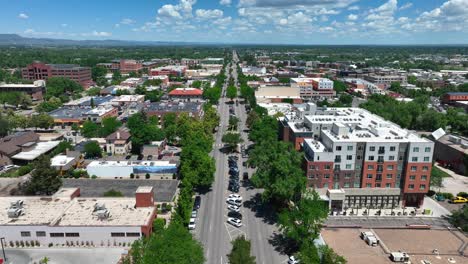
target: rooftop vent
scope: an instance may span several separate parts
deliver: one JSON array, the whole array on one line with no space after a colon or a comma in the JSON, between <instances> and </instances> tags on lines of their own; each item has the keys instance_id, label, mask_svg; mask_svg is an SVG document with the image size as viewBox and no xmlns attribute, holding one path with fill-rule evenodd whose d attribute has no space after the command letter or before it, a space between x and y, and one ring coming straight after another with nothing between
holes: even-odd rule
<instances>
[{"instance_id":1,"label":"rooftop vent","mask_svg":"<svg viewBox=\"0 0 468 264\"><path fill-rule=\"evenodd\" d=\"M23 206L23 202L24 204L23 200L17 200L10 203L10 208L22 208Z\"/></svg>"},{"instance_id":2,"label":"rooftop vent","mask_svg":"<svg viewBox=\"0 0 468 264\"><path fill-rule=\"evenodd\" d=\"M96 203L94 206L94 211L96 211L107 210L104 203Z\"/></svg>"},{"instance_id":3,"label":"rooftop vent","mask_svg":"<svg viewBox=\"0 0 468 264\"><path fill-rule=\"evenodd\" d=\"M9 208L7 212L8 213L8 217L12 218L16 218L20 216L23 212L23 209L19 208Z\"/></svg>"},{"instance_id":4,"label":"rooftop vent","mask_svg":"<svg viewBox=\"0 0 468 264\"><path fill-rule=\"evenodd\" d=\"M97 213L98 219L102 220L105 219L109 218L110 214L109 210L105 209L101 210L98 210Z\"/></svg>"}]
</instances>

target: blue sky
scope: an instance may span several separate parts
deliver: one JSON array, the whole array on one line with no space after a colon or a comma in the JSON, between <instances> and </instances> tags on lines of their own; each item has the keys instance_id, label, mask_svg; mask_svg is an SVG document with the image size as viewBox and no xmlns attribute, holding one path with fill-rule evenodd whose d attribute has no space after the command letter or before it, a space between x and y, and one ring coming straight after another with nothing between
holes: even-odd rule
<instances>
[{"instance_id":1,"label":"blue sky","mask_svg":"<svg viewBox=\"0 0 468 264\"><path fill-rule=\"evenodd\" d=\"M0 0L0 33L15 33L28 37L37 37L75 39L106 39L205 42L238 43L303 44L468 44L468 0L152 0L41 0Z\"/></svg>"}]
</instances>

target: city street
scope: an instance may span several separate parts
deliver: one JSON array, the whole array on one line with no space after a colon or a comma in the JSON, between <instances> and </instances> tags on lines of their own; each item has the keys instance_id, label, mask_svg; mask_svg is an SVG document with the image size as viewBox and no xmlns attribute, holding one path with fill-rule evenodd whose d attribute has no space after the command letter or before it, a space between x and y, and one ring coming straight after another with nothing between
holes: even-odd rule
<instances>
[{"instance_id":1,"label":"city street","mask_svg":"<svg viewBox=\"0 0 468 264\"><path fill-rule=\"evenodd\" d=\"M212 154L216 162L216 170L215 181L210 192L201 195L202 199L195 235L204 246L206 263L227 263L227 256L231 249L231 241L242 234L252 241L252 253L256 258L256 263L283 263L288 258L275 250L275 232L277 232L275 221L271 216L272 211L261 203L260 190L254 189L247 184L242 183L239 193L243 198L243 205L241 209L243 225L239 228L233 226L227 223L227 205L225 200L230 193L227 189L229 176L227 166L229 153L224 153L220 150L224 145L221 140L228 127L229 115L229 99L222 97L219 102L218 111L220 118L220 127L215 136L214 150ZM244 141L242 144L246 147L252 143L248 141L248 134L244 132L247 115L244 104L233 105L236 115L240 120L238 128ZM228 65L226 74L228 75L222 94L226 91L229 78L229 67L232 67L232 75L237 86L237 64ZM247 160L238 155L239 175L247 171L250 178L254 170L243 167L242 163ZM234 54L234 61L237 61L237 54Z\"/></svg>"}]
</instances>

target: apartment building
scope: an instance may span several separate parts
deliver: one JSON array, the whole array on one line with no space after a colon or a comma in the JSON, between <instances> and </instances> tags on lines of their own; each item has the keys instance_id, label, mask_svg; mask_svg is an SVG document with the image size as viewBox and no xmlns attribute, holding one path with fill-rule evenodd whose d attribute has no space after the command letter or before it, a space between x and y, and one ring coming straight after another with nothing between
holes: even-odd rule
<instances>
[{"instance_id":1,"label":"apartment building","mask_svg":"<svg viewBox=\"0 0 468 264\"><path fill-rule=\"evenodd\" d=\"M46 80L51 77L62 77L70 79L80 84L85 88L89 88L93 83L91 75L91 68L87 67L82 67L78 65L70 64L47 64L39 62L34 62L22 69L22 78L30 80Z\"/></svg>"},{"instance_id":2,"label":"apartment building","mask_svg":"<svg viewBox=\"0 0 468 264\"><path fill-rule=\"evenodd\" d=\"M300 94L302 99L306 100L317 99L321 99L335 97L336 93L333 86L333 81L326 78L291 78L291 87L300 88Z\"/></svg>"},{"instance_id":3,"label":"apartment building","mask_svg":"<svg viewBox=\"0 0 468 264\"><path fill-rule=\"evenodd\" d=\"M367 111L359 108L321 108L309 103L305 109L300 109L295 113L280 119L280 134L285 141L292 141L296 148L304 150L304 167L307 177L309 187L328 190L335 190L343 192L343 199L334 204L335 208L373 206L385 208L395 206L422 206L424 195L429 191L434 143L402 128L397 125Z\"/></svg>"},{"instance_id":4,"label":"apartment building","mask_svg":"<svg viewBox=\"0 0 468 264\"><path fill-rule=\"evenodd\" d=\"M0 206L5 209L0 215L0 225L4 239L5 246L14 247L21 243L45 246L49 245L68 246L94 246L99 247L122 246L126 243L130 243L144 236L149 236L152 232L153 221L156 216L157 209L154 204L153 186L140 186L135 193L135 198L124 197L118 198L94 197L90 198L78 197L80 193L80 188L63 188L51 197L40 197L36 196L24 197L0 197Z\"/></svg>"}]
</instances>

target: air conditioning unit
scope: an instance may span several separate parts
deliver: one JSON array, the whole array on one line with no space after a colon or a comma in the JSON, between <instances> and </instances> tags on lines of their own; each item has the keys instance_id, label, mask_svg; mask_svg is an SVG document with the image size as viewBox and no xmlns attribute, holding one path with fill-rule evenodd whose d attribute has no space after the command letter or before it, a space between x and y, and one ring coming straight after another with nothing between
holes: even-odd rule
<instances>
[{"instance_id":1,"label":"air conditioning unit","mask_svg":"<svg viewBox=\"0 0 468 264\"><path fill-rule=\"evenodd\" d=\"M103 203L96 203L94 207L94 211L97 211L106 210L105 204Z\"/></svg>"},{"instance_id":2,"label":"air conditioning unit","mask_svg":"<svg viewBox=\"0 0 468 264\"><path fill-rule=\"evenodd\" d=\"M24 204L23 200L17 200L10 203L10 208L22 208L23 206L23 202Z\"/></svg>"},{"instance_id":3,"label":"air conditioning unit","mask_svg":"<svg viewBox=\"0 0 468 264\"><path fill-rule=\"evenodd\" d=\"M23 213L23 209L17 208L10 208L9 210L8 208L7 214L8 212L8 217L12 218L16 218L18 217Z\"/></svg>"},{"instance_id":4,"label":"air conditioning unit","mask_svg":"<svg viewBox=\"0 0 468 264\"><path fill-rule=\"evenodd\" d=\"M109 218L110 214L109 210L105 209L101 210L98 210L97 213L98 219L105 219Z\"/></svg>"}]
</instances>

